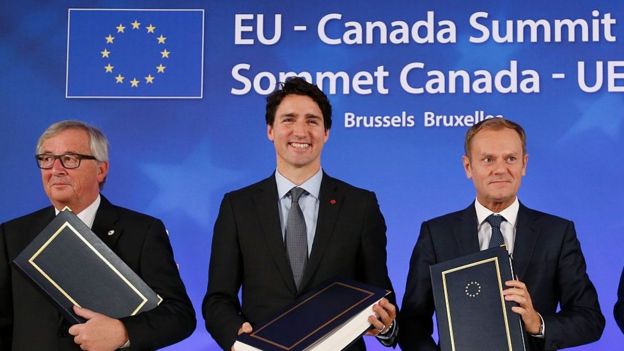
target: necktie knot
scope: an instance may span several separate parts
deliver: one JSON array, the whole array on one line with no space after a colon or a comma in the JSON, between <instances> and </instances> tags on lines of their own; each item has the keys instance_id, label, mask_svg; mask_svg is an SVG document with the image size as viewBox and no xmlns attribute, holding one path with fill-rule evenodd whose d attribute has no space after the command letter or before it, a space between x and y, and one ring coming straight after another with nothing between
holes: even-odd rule
<instances>
[{"instance_id":1,"label":"necktie knot","mask_svg":"<svg viewBox=\"0 0 624 351\"><path fill-rule=\"evenodd\" d=\"M501 223L506 219L503 216L494 214L492 214L486 218L486 221L493 227L500 228Z\"/></svg>"},{"instance_id":2,"label":"necktie knot","mask_svg":"<svg viewBox=\"0 0 624 351\"><path fill-rule=\"evenodd\" d=\"M302 188L298 187L293 187L289 192L290 195L293 203L298 203L299 200L302 195L307 192Z\"/></svg>"},{"instance_id":3,"label":"necktie knot","mask_svg":"<svg viewBox=\"0 0 624 351\"><path fill-rule=\"evenodd\" d=\"M503 216L499 215L492 214L485 219L491 225L492 229L490 241L488 247L491 248L500 246L505 244L505 243L500 227L501 223L505 220Z\"/></svg>"}]
</instances>

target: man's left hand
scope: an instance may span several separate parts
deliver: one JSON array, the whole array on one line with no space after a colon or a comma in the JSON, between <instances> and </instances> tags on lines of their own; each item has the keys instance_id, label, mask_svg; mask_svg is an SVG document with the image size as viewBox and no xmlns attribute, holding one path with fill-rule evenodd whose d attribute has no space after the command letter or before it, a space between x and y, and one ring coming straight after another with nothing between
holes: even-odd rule
<instances>
[{"instance_id":1,"label":"man's left hand","mask_svg":"<svg viewBox=\"0 0 624 351\"><path fill-rule=\"evenodd\" d=\"M389 331L396 317L396 307L385 298L379 300L381 301L373 306L374 315L369 316L368 320L372 327L372 329L369 329L366 335L376 336L380 334L384 334Z\"/></svg>"},{"instance_id":2,"label":"man's left hand","mask_svg":"<svg viewBox=\"0 0 624 351\"><path fill-rule=\"evenodd\" d=\"M508 288L503 291L503 295L506 301L514 301L519 305L512 307L512 311L520 315L525 326L526 331L530 334L538 334L540 331L541 319L538 313L533 307L531 297L524 283L518 280L512 280L504 282Z\"/></svg>"},{"instance_id":3,"label":"man's left hand","mask_svg":"<svg viewBox=\"0 0 624 351\"><path fill-rule=\"evenodd\" d=\"M87 309L74 306L74 311L77 315L86 319L87 321L81 324L76 324L69 328L69 334L74 336L74 341L82 350L97 351L112 351L117 349L124 345L128 339L127 330L121 321Z\"/></svg>"}]
</instances>

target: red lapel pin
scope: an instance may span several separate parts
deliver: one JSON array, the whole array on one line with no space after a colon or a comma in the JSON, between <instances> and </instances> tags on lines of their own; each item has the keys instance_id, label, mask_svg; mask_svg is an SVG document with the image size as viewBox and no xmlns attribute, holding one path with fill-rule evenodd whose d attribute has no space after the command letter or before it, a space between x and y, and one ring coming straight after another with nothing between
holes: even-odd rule
<instances>
[{"instance_id":1,"label":"red lapel pin","mask_svg":"<svg viewBox=\"0 0 624 351\"><path fill-rule=\"evenodd\" d=\"M332 199L329 201L331 205L335 205L336 204L336 200L334 199Z\"/></svg>"}]
</instances>

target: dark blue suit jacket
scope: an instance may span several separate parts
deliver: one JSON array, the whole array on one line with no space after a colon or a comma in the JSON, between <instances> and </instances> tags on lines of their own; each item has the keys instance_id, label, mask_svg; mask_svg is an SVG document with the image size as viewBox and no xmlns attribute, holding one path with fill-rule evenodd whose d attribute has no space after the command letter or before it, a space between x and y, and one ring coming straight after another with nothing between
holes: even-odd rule
<instances>
[{"instance_id":1,"label":"dark blue suit jacket","mask_svg":"<svg viewBox=\"0 0 624 351\"><path fill-rule=\"evenodd\" d=\"M618 325L624 334L624 271L623 269L620 279L618 290L618 298L616 303L614 307L614 316L616 321Z\"/></svg>"},{"instance_id":2,"label":"dark blue suit jacket","mask_svg":"<svg viewBox=\"0 0 624 351\"><path fill-rule=\"evenodd\" d=\"M535 309L543 316L545 323L545 338L541 339L527 336L528 350L553 350L592 342L599 339L604 328L605 321L600 309L596 291L587 274L585 260L572 222L558 217L530 209L520 204L516 227L513 260L514 270L519 279L527 285ZM404 351L436 350L437 346L432 338L434 305L429 270L430 265L479 251L477 217L473 202L468 208L424 222L411 258L405 294L401 308L399 343ZM558 304L562 310L557 312Z\"/></svg>"}]
</instances>

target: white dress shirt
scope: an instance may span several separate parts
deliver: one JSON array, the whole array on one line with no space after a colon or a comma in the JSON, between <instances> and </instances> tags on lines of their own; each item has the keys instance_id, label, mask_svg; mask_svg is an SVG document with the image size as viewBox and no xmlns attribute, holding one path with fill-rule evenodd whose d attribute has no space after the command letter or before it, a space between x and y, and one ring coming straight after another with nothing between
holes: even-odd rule
<instances>
[{"instance_id":1,"label":"white dress shirt","mask_svg":"<svg viewBox=\"0 0 624 351\"><path fill-rule=\"evenodd\" d=\"M509 253L513 256L513 252L516 233L516 224L519 208L519 202L517 196L512 204L500 212L496 213L493 212L475 200L475 206L478 223L478 237L480 249L483 250L488 248L492 233L491 226L485 219L492 214L497 214L503 216L505 219L500 226L504 241Z\"/></svg>"},{"instance_id":2,"label":"white dress shirt","mask_svg":"<svg viewBox=\"0 0 624 351\"><path fill-rule=\"evenodd\" d=\"M101 201L100 195L98 194L97 198L87 207L79 213L76 214L78 218L82 221L91 229L93 225L95 217ZM55 209L55 215L58 215L62 209Z\"/></svg>"}]
</instances>

